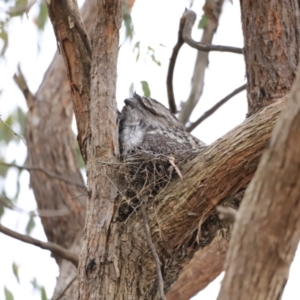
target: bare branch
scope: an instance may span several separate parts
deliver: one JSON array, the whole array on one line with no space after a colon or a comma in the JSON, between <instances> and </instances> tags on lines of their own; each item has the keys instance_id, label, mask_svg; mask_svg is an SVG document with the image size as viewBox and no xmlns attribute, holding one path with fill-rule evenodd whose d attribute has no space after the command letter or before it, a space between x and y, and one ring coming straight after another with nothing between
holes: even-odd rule
<instances>
[{"instance_id":1,"label":"bare branch","mask_svg":"<svg viewBox=\"0 0 300 300\"><path fill-rule=\"evenodd\" d=\"M157 275L158 279L158 287L160 298L160 300L164 300L166 299L164 293L164 283L161 271L161 263L154 245L152 241L150 229L147 216L145 209L145 204L141 204L141 210L143 218L144 225L147 241L147 243L150 249L155 262Z\"/></svg>"},{"instance_id":2,"label":"bare branch","mask_svg":"<svg viewBox=\"0 0 300 300\"><path fill-rule=\"evenodd\" d=\"M199 119L186 128L186 131L190 132L193 130L200 124L210 116L216 111L224 104L228 101L233 97L242 91L246 89L247 84L245 84L236 89L224 98L222 99L217 103L210 109L205 112Z\"/></svg>"},{"instance_id":3,"label":"bare branch","mask_svg":"<svg viewBox=\"0 0 300 300\"><path fill-rule=\"evenodd\" d=\"M48 242L44 242L26 235L21 234L11 230L8 228L0 224L0 232L13 238L29 244L31 244L40 248L48 250L61 257L62 258L72 262L77 268L79 259L78 259L77 255L54 243Z\"/></svg>"},{"instance_id":4,"label":"bare branch","mask_svg":"<svg viewBox=\"0 0 300 300\"><path fill-rule=\"evenodd\" d=\"M66 215L70 213L70 211L66 208L59 209L53 210L47 210L47 209L35 211L26 211L21 208L17 206L10 200L3 197L0 197L0 203L5 207L11 210L13 210L17 212L25 214L32 217L58 217Z\"/></svg>"},{"instance_id":5,"label":"bare branch","mask_svg":"<svg viewBox=\"0 0 300 300\"><path fill-rule=\"evenodd\" d=\"M214 45L206 45L202 43L199 43L193 40L191 36L191 31L196 19L196 14L194 11L190 10L186 10L185 15L186 13L186 19L183 30L183 39L185 43L186 43L193 48L194 48L200 51L207 51L205 52L211 51L228 52L240 54L243 54L243 50L242 48L226 46Z\"/></svg>"},{"instance_id":6,"label":"bare branch","mask_svg":"<svg viewBox=\"0 0 300 300\"><path fill-rule=\"evenodd\" d=\"M184 25L185 21L185 16L184 13L180 20L179 28L178 33L178 37L176 45L174 46L172 54L170 59L169 68L168 66L167 81L166 83L167 87L167 91L169 104L169 108L170 112L174 114L178 112L177 111L174 93L173 86L173 76L176 62L179 52L180 49L184 43L182 35Z\"/></svg>"},{"instance_id":7,"label":"bare branch","mask_svg":"<svg viewBox=\"0 0 300 300\"><path fill-rule=\"evenodd\" d=\"M25 77L22 72L22 71L19 64L16 70L18 71L14 74L13 78L16 84L19 88L23 94L25 99L26 99L27 105L30 109L33 105L34 101L34 96L31 92L27 84Z\"/></svg>"},{"instance_id":8,"label":"bare branch","mask_svg":"<svg viewBox=\"0 0 300 300\"><path fill-rule=\"evenodd\" d=\"M178 118L185 126L187 124L194 109L200 100L202 94L204 89L204 82L206 70L209 63L209 52L202 51L198 51L192 77L191 83L191 87L189 95L186 101L180 103L180 110ZM206 1L203 9L205 12L205 16L207 20L205 25L203 29L202 36L200 40L200 44L211 45L212 41L217 29L219 24L219 20L223 9L224 0L212 0L210 1ZM185 12L184 14L185 18L186 16Z\"/></svg>"},{"instance_id":9,"label":"bare branch","mask_svg":"<svg viewBox=\"0 0 300 300\"><path fill-rule=\"evenodd\" d=\"M6 166L9 167L14 167L19 169L22 170L24 169L30 171L40 171L46 174L47 176L58 179L67 183L70 184L83 188L86 188L86 186L79 182L76 182L72 180L70 180L56 173L54 173L44 168L37 166L23 166L11 163L8 163L0 161L0 165ZM1 121L1 117L0 119Z\"/></svg>"}]
</instances>

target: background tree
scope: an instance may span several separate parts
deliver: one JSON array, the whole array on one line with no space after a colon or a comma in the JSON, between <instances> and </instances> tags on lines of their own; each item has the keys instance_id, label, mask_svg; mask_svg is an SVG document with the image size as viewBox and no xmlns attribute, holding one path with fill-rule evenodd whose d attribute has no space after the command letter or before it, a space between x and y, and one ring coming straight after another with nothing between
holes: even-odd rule
<instances>
[{"instance_id":1,"label":"background tree","mask_svg":"<svg viewBox=\"0 0 300 300\"><path fill-rule=\"evenodd\" d=\"M158 203L162 203L156 213L160 221L160 226L159 230L155 230L156 223L150 223L152 232L158 232L163 228L164 237L174 245L180 249L184 248L188 249L189 254L182 257L178 257L179 252L175 250L172 254L173 262L180 265L188 260L191 255L197 248L207 246L200 252L203 257L209 256L214 257L217 253L212 251L214 243L209 245L199 242L200 237L205 238L204 229L205 220L215 215L214 211L216 205L224 201L231 204L233 198L235 202L240 202L244 190L252 175L255 170L260 154L270 134L271 128L281 107L276 105L262 112L249 119L241 126L229 134L222 140L215 144L207 150L207 154L199 157L196 164L192 168L187 167L184 181L180 183L176 183L179 189L174 191L172 186L157 197L163 199ZM55 210L60 210L66 208L71 211L67 216L43 219L43 224L49 241L57 243L71 249L74 252L78 251L82 242L79 232L83 221L82 217L84 211L82 207L85 199L81 199L83 204L80 205L70 197L70 190L74 192L74 185L78 188L78 195L83 198L86 196L82 194L82 180L80 183L80 175L76 170L76 161L70 160L74 155L69 147L71 133L65 132L70 127L64 123L53 119L60 115L69 116L65 120L70 123L70 106L66 106L68 97L63 97L62 94L54 93L60 97L54 107L51 102L48 107L55 108L52 121L46 120L47 112L45 102L41 106L39 112L39 104L41 97L44 101L47 92L43 91L43 84L35 96L28 92L28 88L22 84L22 77L18 76L16 79L26 98L30 109L28 117L27 130L26 135L30 150L29 159L32 165L36 161L45 163L45 165L38 164L39 171L31 169L31 178L35 193L36 198L40 209ZM62 12L62 21L67 19L65 14L66 10L70 15L75 25L75 30L69 32L70 24L65 24L65 31L61 31L62 27L56 28L56 33L60 41L60 46L65 57L69 59L74 52L70 50L76 45L80 51L76 53L80 58L82 72L78 74L73 73L73 67L72 62L76 62L78 57L70 61L68 66L69 74L73 74L72 93L76 96L78 90L78 86L84 87L90 84L84 80L87 80L88 76L79 77L85 72L90 73L86 69L89 62L87 53L90 51L85 52L86 44L81 42L85 39L82 30L82 24L77 19L77 15L71 6ZM105 136L99 136L99 132L104 128L97 128L99 115L95 113L102 111L103 105L98 104L97 109L91 109L95 114L91 129L85 126L89 117L87 113L89 106L88 102L76 99L75 106L75 113L77 113L77 122L79 130L79 142L82 148L84 154L95 144L102 145L106 142L102 140L97 141ZM89 259L85 259L81 269L81 274L82 286L87 283L84 274L87 267L83 265L89 260L88 269L91 273L94 285L86 285L84 289L80 291L80 295L90 295L97 293L89 288L99 286L94 282L101 279L93 275L98 266L99 261L90 260L91 253L87 254ZM57 256L57 252L53 252L60 266L61 274L56 290L56 295L60 294L66 285L73 278L66 278L66 274L72 274L69 271L70 266L66 261L60 262L61 256ZM113 174L114 170L109 166L103 166L95 169L95 164L88 166L91 170L90 174L98 174L95 178L102 175L98 173L101 168L108 168L107 172L111 176L104 176L101 182L107 181L106 187L111 187L115 194L114 186L109 178L115 178ZM204 286L222 270L222 259L217 262L216 269L209 267L204 276L209 279L197 287L200 288ZM186 220L182 224L178 221L175 234L169 224L174 224L174 220L167 218L170 208L175 201L178 204L174 211L177 220ZM295 8L293 2L284 3L284 9L279 9L274 1L274 10L269 9L271 15L276 11L282 12L284 16ZM178 275L179 268L175 268L172 272L166 275L166 287L168 288ZM208 23L216 24L216 20L210 15L214 9L218 12L222 3L216 2L220 6L212 7L206 5L206 13L210 16ZM96 52L101 58L101 54L110 52L100 47L106 46L110 44L103 45L101 38L96 38L93 46L100 48ZM269 99L271 95L276 94L275 99L279 95L266 87L266 91L260 93L263 97L251 101L257 103L265 98ZM296 20L292 18L278 18L290 26L284 28L289 32L289 28L293 27L297 29ZM91 68L96 71L94 79L104 78L101 74L102 70L98 68L96 56L93 56L93 61L96 65ZM104 16L102 20L103 24L99 22L95 35L103 30L101 36L106 35L108 31L103 29L106 25ZM178 201L177 190L189 191L191 184L196 188L196 190L191 193L186 192L184 197ZM153 270L153 259L150 255L142 258L149 270ZM136 236L132 241L142 242L141 238L143 230L142 226L136 228ZM279 38L285 35L280 26L278 26L279 29L275 37L280 46L285 41ZM295 38L293 46L294 52L290 53L286 58L290 56L296 60L298 56L297 47L297 40ZM92 193L98 200L100 187L97 183L93 183L89 187L96 192ZM115 273L118 268L119 263L111 264L117 257L109 257L107 266L113 265ZM284 82L284 87L288 91L291 85L293 79L293 74ZM111 95L110 99L114 99L114 88L108 84L113 84L114 80L104 85L108 88ZM43 189L39 183L43 176L45 181L49 182L48 189ZM108 70L112 67L112 80L114 77L114 66L116 59L114 58L107 66ZM251 13L255 14L260 7L253 7L247 11L247 18ZM186 207L189 207L191 214L202 217L198 217L186 218ZM202 76L207 63L207 57L203 61L202 57L202 69L194 72L202 72ZM100 89L101 93L92 100L93 105L102 99L101 94L104 91ZM112 130L110 137L114 136L115 129L112 127L113 120L105 129ZM214 230L208 227L208 237L213 238L216 233ZM141 277L139 284L148 284L149 278L145 277ZM269 51L263 47L263 40L262 43L262 53L259 58L264 57ZM197 193L197 188L201 191L201 196L206 200L199 204L199 196ZM156 279L155 272L151 271L151 278L150 282L155 283ZM161 251L163 250L163 245L159 245L158 249L161 258L163 259L164 255ZM57 71L48 70L48 76L53 75L57 78ZM90 157L94 155L98 158L99 152L96 146ZM44 142L47 136L53 140L53 144ZM101 15L105 16L109 7L104 7ZM115 274L108 272L109 280L114 279ZM113 159L112 153L107 152L109 148L105 147L106 154ZM100 232L94 232L96 239L101 238ZM120 2L114 14L120 14ZM219 159L207 161L207 156L212 157L216 157ZM115 232L120 233L122 229L113 226ZM66 81L62 79L56 82L60 85L62 90L62 83ZM295 74L296 62L290 73ZM83 89L81 95L88 94L87 89ZM66 297L73 292L70 288L66 293ZM275 77L274 82L280 81L281 76ZM130 228L133 224L129 222L127 229L131 233ZM156 294L156 289L145 292ZM95 137L88 142L88 138L91 134ZM89 202L94 205L93 210L97 206L97 202ZM149 219L154 221L154 219L149 211ZM57 197L57 193L62 195L61 200ZM58 62L56 67L61 67L62 63ZM64 142L61 138L62 135L67 138ZM268 79L269 73L266 71L266 81ZM50 196L49 201L45 201L48 194ZM107 213L107 211L99 210L99 213ZM118 243L114 247L124 247ZM128 295L136 292L132 291L127 291ZM52 18L56 18L61 15L58 13ZM49 101L52 101L51 92L47 93L50 94ZM52 172L50 177L45 171ZM246 48L246 54L252 50ZM111 209L113 203L107 203ZM82 103L86 103L86 107L81 106ZM61 148L59 147L61 140L63 141ZM145 82L143 88L147 91ZM104 244L98 241L94 244ZM100 257L98 252L94 257ZM128 249L133 245L127 244ZM249 32L249 39L253 33ZM258 61L258 65L265 65ZM229 185L228 178L232 178ZM108 210L108 217L112 217ZM54 23L61 26L63 23ZM251 144L252 150L248 153ZM258 47L253 47L256 52ZM44 95L39 97L39 92ZM85 160L89 155L84 155ZM58 7L54 11L59 12ZM246 57L246 63L250 56ZM153 237L159 241L159 237ZM110 18L108 17L107 22L110 22ZM53 189L52 187L51 178L53 181ZM48 147L55 144L55 147ZM107 291L100 291L105 294ZM108 16L112 14L110 10ZM277 49L275 44L273 49ZM260 107L265 106L260 103ZM112 120L116 118L112 115ZM41 128L46 128L42 132ZM58 133L58 138L54 137ZM61 158L57 155L61 153ZM61 178L62 175L69 174ZM291 32L292 37L295 33ZM63 91L68 92L67 88ZM202 224L201 232L199 229ZM91 11L97 11L95 8ZM254 89L257 88L254 83ZM116 110L110 110L111 113ZM168 198L167 202L163 200ZM72 40L73 44L68 41ZM55 193L51 196L52 191ZM148 247L144 244L145 249ZM118 46L118 42L114 45ZM283 61L283 65L287 64ZM197 87L196 83L193 87ZM198 95L202 93L198 91ZM59 106L63 103L63 107ZM68 156L68 160L64 159ZM54 197L56 201L52 201ZM181 209L185 206L185 210ZM213 259L210 261L218 261ZM73 271L75 274L75 267ZM72 38L68 35L71 34Z\"/></svg>"}]
</instances>

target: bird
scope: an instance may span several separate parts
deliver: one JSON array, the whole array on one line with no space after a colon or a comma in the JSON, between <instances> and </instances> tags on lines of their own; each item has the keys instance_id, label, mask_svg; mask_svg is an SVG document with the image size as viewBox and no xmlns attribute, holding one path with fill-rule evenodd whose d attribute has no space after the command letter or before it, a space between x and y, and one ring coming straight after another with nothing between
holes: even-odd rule
<instances>
[{"instance_id":1,"label":"bird","mask_svg":"<svg viewBox=\"0 0 300 300\"><path fill-rule=\"evenodd\" d=\"M157 101L149 97L141 97L135 92L132 97L124 100L125 104L121 112L119 126L120 148L122 159L125 159L138 152L143 153L161 154L168 155L180 156L185 153L201 151L205 148L206 144L186 131L182 123L163 105Z\"/></svg>"},{"instance_id":2,"label":"bird","mask_svg":"<svg viewBox=\"0 0 300 300\"><path fill-rule=\"evenodd\" d=\"M182 177L180 169L183 164L192 159L206 147L205 143L195 137L186 131L182 123L163 105L154 99L133 93L133 96L124 100L125 104L119 116L119 140L121 160L123 164L122 172L126 188L122 194L126 196L119 209L120 220L126 220L137 207L142 203L148 202L172 180L176 176Z\"/></svg>"}]
</instances>

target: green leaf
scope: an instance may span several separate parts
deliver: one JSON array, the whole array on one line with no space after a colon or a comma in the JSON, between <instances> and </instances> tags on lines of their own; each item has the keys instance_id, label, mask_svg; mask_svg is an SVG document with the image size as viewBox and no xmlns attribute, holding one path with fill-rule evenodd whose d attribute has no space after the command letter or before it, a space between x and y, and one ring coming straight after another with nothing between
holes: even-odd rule
<instances>
[{"instance_id":1,"label":"green leaf","mask_svg":"<svg viewBox=\"0 0 300 300\"><path fill-rule=\"evenodd\" d=\"M4 212L4 207L0 202L0 221L2 216L3 216Z\"/></svg>"},{"instance_id":2,"label":"green leaf","mask_svg":"<svg viewBox=\"0 0 300 300\"><path fill-rule=\"evenodd\" d=\"M19 283L20 283L18 271L19 271L19 267L14 261L12 265L13 273L15 276L18 282Z\"/></svg>"},{"instance_id":3,"label":"green leaf","mask_svg":"<svg viewBox=\"0 0 300 300\"><path fill-rule=\"evenodd\" d=\"M138 62L140 55L140 41L136 42L136 43L133 48L133 50L134 52L136 48L137 50L136 62L137 60Z\"/></svg>"},{"instance_id":4,"label":"green leaf","mask_svg":"<svg viewBox=\"0 0 300 300\"><path fill-rule=\"evenodd\" d=\"M206 26L208 21L208 17L207 19L206 15L202 15L202 17L199 22L198 27L198 29L204 29Z\"/></svg>"},{"instance_id":5,"label":"green leaf","mask_svg":"<svg viewBox=\"0 0 300 300\"><path fill-rule=\"evenodd\" d=\"M16 110L17 115L17 119L20 126L20 135L24 135L25 129L25 119L26 117L24 112L19 106Z\"/></svg>"},{"instance_id":6,"label":"green leaf","mask_svg":"<svg viewBox=\"0 0 300 300\"><path fill-rule=\"evenodd\" d=\"M130 39L129 40L131 41L133 37L134 29L131 16L130 13L124 13L123 18L124 23L125 27L125 37Z\"/></svg>"},{"instance_id":7,"label":"green leaf","mask_svg":"<svg viewBox=\"0 0 300 300\"><path fill-rule=\"evenodd\" d=\"M159 66L161 66L161 62L157 60L155 56L155 52L153 48L149 46L148 45L148 50L147 54L150 55L151 58L153 62L154 62Z\"/></svg>"},{"instance_id":8,"label":"green leaf","mask_svg":"<svg viewBox=\"0 0 300 300\"><path fill-rule=\"evenodd\" d=\"M150 97L151 93L148 82L146 81L141 81L142 88L143 90L144 96L149 97Z\"/></svg>"},{"instance_id":9,"label":"green leaf","mask_svg":"<svg viewBox=\"0 0 300 300\"><path fill-rule=\"evenodd\" d=\"M26 234L29 235L30 235L31 232L35 226L35 223L34 218L35 217L31 216L28 223L26 227Z\"/></svg>"},{"instance_id":10,"label":"green leaf","mask_svg":"<svg viewBox=\"0 0 300 300\"><path fill-rule=\"evenodd\" d=\"M38 289L39 286L38 285L36 278L35 277L30 281L31 285L32 283L33 289Z\"/></svg>"},{"instance_id":11,"label":"green leaf","mask_svg":"<svg viewBox=\"0 0 300 300\"><path fill-rule=\"evenodd\" d=\"M47 296L45 288L43 286L40 288L41 294L41 300L47 300Z\"/></svg>"},{"instance_id":12,"label":"green leaf","mask_svg":"<svg viewBox=\"0 0 300 300\"><path fill-rule=\"evenodd\" d=\"M15 6L9 8L8 14L12 17L20 16L24 14L26 10L27 2L27 0L17 0Z\"/></svg>"},{"instance_id":13,"label":"green leaf","mask_svg":"<svg viewBox=\"0 0 300 300\"><path fill-rule=\"evenodd\" d=\"M12 130L4 124L1 121L0 123L0 141L6 141L4 142L8 143L14 138L14 134ZM12 122L12 116L11 116L7 119L9 121L7 122ZM6 121L7 120L3 121L6 122Z\"/></svg>"},{"instance_id":14,"label":"green leaf","mask_svg":"<svg viewBox=\"0 0 300 300\"><path fill-rule=\"evenodd\" d=\"M76 141L75 148L75 153L77 162L80 169L86 168L85 167L85 165L83 160L82 155L77 142Z\"/></svg>"},{"instance_id":15,"label":"green leaf","mask_svg":"<svg viewBox=\"0 0 300 300\"><path fill-rule=\"evenodd\" d=\"M5 178L9 169L7 166L1 165L0 166L0 177L1 177ZM1 130L0 132L0 137L1 135Z\"/></svg>"},{"instance_id":16,"label":"green leaf","mask_svg":"<svg viewBox=\"0 0 300 300\"><path fill-rule=\"evenodd\" d=\"M4 286L4 288L5 300L14 300L13 294L5 287L7 286Z\"/></svg>"},{"instance_id":17,"label":"green leaf","mask_svg":"<svg viewBox=\"0 0 300 300\"><path fill-rule=\"evenodd\" d=\"M47 22L48 18L48 14L47 7L45 1L41 1L39 9L40 9L39 14L36 20L36 24L39 30L44 30L46 22Z\"/></svg>"},{"instance_id":18,"label":"green leaf","mask_svg":"<svg viewBox=\"0 0 300 300\"><path fill-rule=\"evenodd\" d=\"M8 46L8 35L6 30L3 25L2 27L1 25L0 32L0 38L3 42L3 45L1 50L0 51L0 56L3 56L5 53Z\"/></svg>"}]
</instances>

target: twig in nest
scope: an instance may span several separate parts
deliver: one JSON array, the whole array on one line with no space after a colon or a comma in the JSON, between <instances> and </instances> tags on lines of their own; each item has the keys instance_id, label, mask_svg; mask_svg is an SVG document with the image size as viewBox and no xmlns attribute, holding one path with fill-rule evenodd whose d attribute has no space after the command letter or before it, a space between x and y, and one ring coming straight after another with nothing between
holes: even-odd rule
<instances>
[{"instance_id":1,"label":"twig in nest","mask_svg":"<svg viewBox=\"0 0 300 300\"><path fill-rule=\"evenodd\" d=\"M233 97L239 93L246 89L246 84L243 85L236 89L228 95L215 104L215 105L204 113L199 119L194 122L189 126L186 129L187 132L191 132L193 130L199 125L216 111L224 104L228 101Z\"/></svg>"},{"instance_id":2,"label":"twig in nest","mask_svg":"<svg viewBox=\"0 0 300 300\"><path fill-rule=\"evenodd\" d=\"M177 173L182 180L183 178L183 177L179 169L175 163L175 158L172 156L170 156L169 159L170 164L174 167Z\"/></svg>"},{"instance_id":3,"label":"twig in nest","mask_svg":"<svg viewBox=\"0 0 300 300\"><path fill-rule=\"evenodd\" d=\"M236 214L238 212L234 209L230 207L219 206L218 205L216 209L219 214L219 218L222 220L232 224L234 223L236 219Z\"/></svg>"},{"instance_id":4,"label":"twig in nest","mask_svg":"<svg viewBox=\"0 0 300 300\"><path fill-rule=\"evenodd\" d=\"M150 249L155 262L157 275L158 277L158 286L160 298L160 300L164 300L166 299L164 293L164 284L162 275L161 270L161 263L160 261L154 245L152 241L150 229L147 216L146 214L145 205L144 203L141 207L146 236L148 245Z\"/></svg>"}]
</instances>

